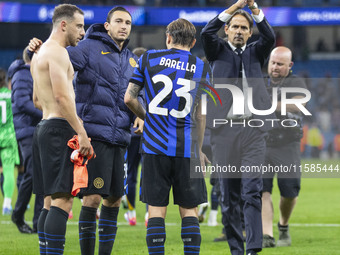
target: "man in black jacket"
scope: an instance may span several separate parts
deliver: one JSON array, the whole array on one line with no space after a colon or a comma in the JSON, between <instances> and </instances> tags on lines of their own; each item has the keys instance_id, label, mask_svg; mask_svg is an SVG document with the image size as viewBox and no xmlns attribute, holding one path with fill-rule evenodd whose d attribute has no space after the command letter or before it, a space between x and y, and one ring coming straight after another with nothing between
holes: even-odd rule
<instances>
[{"instance_id":1,"label":"man in black jacket","mask_svg":"<svg viewBox=\"0 0 340 255\"><path fill-rule=\"evenodd\" d=\"M39 195L36 195L33 220L33 230L24 220L24 215L30 200L33 186L32 177L33 173L32 154L32 146L34 129L41 119L42 115L41 111L35 108L33 104L33 82L30 70L30 57L28 56L27 47L23 52L23 60L17 60L13 62L9 68L8 73L12 86L12 103L13 119L17 140L22 154L25 171L22 181L19 188L17 200L12 215L12 220L17 226L21 233L37 233L37 223L43 204L43 196Z\"/></svg>"},{"instance_id":2,"label":"man in black jacket","mask_svg":"<svg viewBox=\"0 0 340 255\"><path fill-rule=\"evenodd\" d=\"M286 119L291 119L296 121L296 127L287 127L281 126L271 130L268 134L266 155L265 157L266 165L274 166L293 166L293 169L299 169L301 161L300 150L300 140L302 137L302 113L299 108L292 104L287 104L287 115L281 115L281 94L280 92L282 88L301 88L306 89L306 85L303 79L291 74L291 69L293 65L292 58L292 52L287 47L277 47L271 53L268 66L268 76L267 83L270 94L273 88L277 88L279 92L278 101L278 106L276 110L277 119L283 121ZM266 172L263 176L262 211L263 231L263 248L267 247L282 246L291 246L291 239L289 234L288 223L289 219L296 203L300 188L301 176L300 171L294 171L291 173L278 172L277 175L281 197L280 202L280 218L278 224L279 238L276 244L273 235L273 205L271 195L273 184L274 172ZM289 99L299 99L305 96L298 93L287 93L286 97Z\"/></svg>"},{"instance_id":3,"label":"man in black jacket","mask_svg":"<svg viewBox=\"0 0 340 255\"><path fill-rule=\"evenodd\" d=\"M266 119L272 119L270 98L266 90L261 70L275 42L275 34L265 18L263 12L258 7L254 0L238 0L238 1L209 22L201 32L202 41L206 56L212 67L215 87L217 93L221 99L221 106L215 106L208 101L207 118L207 126L212 128L211 137L214 165L223 166L233 170L236 174L228 173L224 176L220 175L223 223L232 255L244 255L244 250L240 209L240 200L244 200L243 208L246 234L246 255L255 254L262 249L261 195L262 183L260 168L264 161L266 132L271 128L271 122L267 122ZM261 37L256 42L247 44L248 39L253 35L253 20L249 13L242 10L247 4L256 23ZM218 37L217 31L225 25L224 30L228 37L227 41ZM238 104L242 98L241 94L252 99L248 104ZM248 169L257 169L260 171L244 172ZM262 112L269 109L265 117Z\"/></svg>"}]
</instances>

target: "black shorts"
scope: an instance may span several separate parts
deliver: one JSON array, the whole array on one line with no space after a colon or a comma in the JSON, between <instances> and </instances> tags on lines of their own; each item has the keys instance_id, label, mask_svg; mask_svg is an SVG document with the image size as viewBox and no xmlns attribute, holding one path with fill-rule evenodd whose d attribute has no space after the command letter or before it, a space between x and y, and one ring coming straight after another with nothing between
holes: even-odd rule
<instances>
[{"instance_id":1,"label":"black shorts","mask_svg":"<svg viewBox=\"0 0 340 255\"><path fill-rule=\"evenodd\" d=\"M281 196L288 198L293 198L298 196L300 189L301 178L301 174L299 170L300 162L301 162L300 143L298 142L293 142L283 146L275 147L267 147L266 152L265 165L278 166L282 167L286 166L286 169L292 169L288 172L281 171L277 172L278 185L280 192ZM268 172L263 174L263 192L272 192L273 184L274 172Z\"/></svg>"},{"instance_id":2,"label":"black shorts","mask_svg":"<svg viewBox=\"0 0 340 255\"><path fill-rule=\"evenodd\" d=\"M89 176L88 183L88 188L84 189L81 189L80 195L99 194L105 197L109 196L122 197L124 193L124 156L126 151L126 147L111 144L100 141L95 141L94 139L91 143L96 154L96 158L89 160L87 167Z\"/></svg>"},{"instance_id":3,"label":"black shorts","mask_svg":"<svg viewBox=\"0 0 340 255\"><path fill-rule=\"evenodd\" d=\"M35 194L45 195L50 195L61 192L62 193L71 193L73 182L73 174L74 164L70 161L70 156L73 150L67 146L67 142L76 134L73 129L65 119L57 118L52 118L54 119L41 120L37 126L33 138L33 190Z\"/></svg>"},{"instance_id":4,"label":"black shorts","mask_svg":"<svg viewBox=\"0 0 340 255\"><path fill-rule=\"evenodd\" d=\"M143 202L153 206L167 206L169 202L169 194L171 186L173 189L174 204L177 204L182 207L188 208L192 208L202 203L207 202L207 193L204 178L190 178L190 159L181 157L172 157L161 155L143 154L141 189L141 196L140 200Z\"/></svg>"}]
</instances>

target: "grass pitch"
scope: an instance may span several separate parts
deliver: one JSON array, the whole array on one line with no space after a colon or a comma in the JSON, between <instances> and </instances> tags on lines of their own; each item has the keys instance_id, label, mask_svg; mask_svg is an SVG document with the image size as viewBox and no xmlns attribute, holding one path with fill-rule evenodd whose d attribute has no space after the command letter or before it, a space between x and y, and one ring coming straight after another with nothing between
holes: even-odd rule
<instances>
[{"instance_id":1,"label":"grass pitch","mask_svg":"<svg viewBox=\"0 0 340 255\"><path fill-rule=\"evenodd\" d=\"M292 247L270 248L264 249L260 254L267 255L331 255L340 254L340 178L302 178L301 190L298 202L291 218L290 225L290 232L292 239ZM118 220L118 230L112 254L148 254L145 240L146 230L144 223L145 205L137 201L137 226L129 226L124 219L125 210L121 207ZM28 255L39 254L37 235L27 235L19 233L16 227L10 220L10 216L4 216L0 215L0 255ZM165 250L166 254L183 254L183 246L180 236L180 219L177 205L169 205L166 220L166 237ZM221 234L222 225L215 227L208 227L205 222L201 226L202 241L201 248L201 254L230 254L227 242L214 243L212 240ZM66 240L65 250L64 254L80 254L80 249L78 239L78 227L77 223L81 205L80 200L75 199L73 210L74 218L68 222ZM274 237L278 239L278 232L276 226L279 211L278 207L279 199L279 193L275 182L273 194L273 198L275 215L274 224ZM31 224L33 212L33 203L31 200L30 207L26 214L26 220ZM330 162L320 161L304 161L304 163L340 164L339 160ZM207 186L210 194L211 186L207 181ZM0 206L4 198L0 195ZM219 211L219 223L222 214ZM98 246L98 236L97 240L96 249ZM15 198L12 204L14 207ZM340 177L340 173L336 176ZM14 196L16 199L16 192Z\"/></svg>"}]
</instances>

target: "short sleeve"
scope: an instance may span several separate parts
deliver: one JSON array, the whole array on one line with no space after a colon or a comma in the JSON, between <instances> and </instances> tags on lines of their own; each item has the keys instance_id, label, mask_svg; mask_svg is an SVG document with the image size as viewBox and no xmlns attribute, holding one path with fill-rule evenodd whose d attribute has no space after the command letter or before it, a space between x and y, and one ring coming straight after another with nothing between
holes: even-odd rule
<instances>
[{"instance_id":1,"label":"short sleeve","mask_svg":"<svg viewBox=\"0 0 340 255\"><path fill-rule=\"evenodd\" d=\"M147 57L147 51L146 53L142 55L139 59L135 68L132 76L129 81L129 82L133 83L142 87L144 87L144 83L145 77L143 70L144 70L144 66L145 60Z\"/></svg>"}]
</instances>

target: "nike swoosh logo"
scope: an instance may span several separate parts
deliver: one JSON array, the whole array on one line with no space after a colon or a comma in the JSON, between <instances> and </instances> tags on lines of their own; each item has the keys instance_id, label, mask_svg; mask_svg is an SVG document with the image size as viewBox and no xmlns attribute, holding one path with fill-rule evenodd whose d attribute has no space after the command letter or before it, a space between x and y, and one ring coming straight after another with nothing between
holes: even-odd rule
<instances>
[{"instance_id":1,"label":"nike swoosh logo","mask_svg":"<svg viewBox=\"0 0 340 255\"><path fill-rule=\"evenodd\" d=\"M81 230L89 229L93 227L81 227Z\"/></svg>"},{"instance_id":2,"label":"nike swoosh logo","mask_svg":"<svg viewBox=\"0 0 340 255\"><path fill-rule=\"evenodd\" d=\"M112 52L105 52L101 51L101 54L104 55L111 53Z\"/></svg>"}]
</instances>

